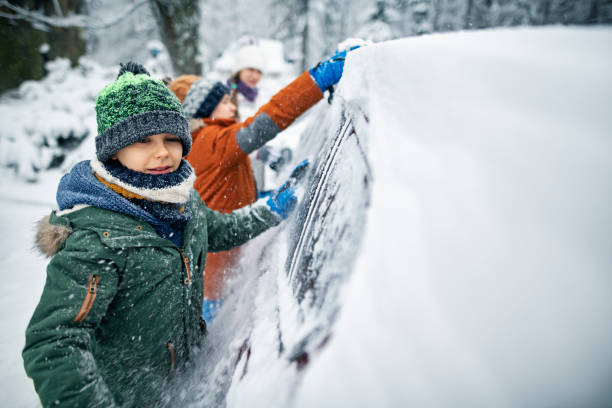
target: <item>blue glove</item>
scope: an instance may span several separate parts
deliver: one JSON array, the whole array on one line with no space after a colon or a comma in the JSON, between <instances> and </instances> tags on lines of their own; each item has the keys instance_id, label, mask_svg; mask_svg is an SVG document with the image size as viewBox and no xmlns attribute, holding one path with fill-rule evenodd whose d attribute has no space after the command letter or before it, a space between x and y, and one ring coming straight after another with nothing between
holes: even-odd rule
<instances>
[{"instance_id":1,"label":"blue glove","mask_svg":"<svg viewBox=\"0 0 612 408\"><path fill-rule=\"evenodd\" d=\"M218 313L219 310L223 303L223 299L215 299L211 300L204 298L202 308L202 317L205 321L207 325L210 325Z\"/></svg>"},{"instance_id":2,"label":"blue glove","mask_svg":"<svg viewBox=\"0 0 612 408\"><path fill-rule=\"evenodd\" d=\"M324 92L337 83L342 77L345 58L346 58L347 50L337 53L329 59L320 62L309 71L314 80L322 92ZM349 51L360 47L358 46L353 46Z\"/></svg>"},{"instance_id":3,"label":"blue glove","mask_svg":"<svg viewBox=\"0 0 612 408\"><path fill-rule=\"evenodd\" d=\"M285 183L278 189L272 192L266 203L272 211L277 213L284 219L286 219L290 213L295 207L297 203L297 198L295 195L295 188L299 180L306 174L306 170L310 162L306 159L296 166Z\"/></svg>"},{"instance_id":4,"label":"blue glove","mask_svg":"<svg viewBox=\"0 0 612 408\"><path fill-rule=\"evenodd\" d=\"M260 190L258 193L258 199L269 197L270 197L273 192L273 190Z\"/></svg>"},{"instance_id":5,"label":"blue glove","mask_svg":"<svg viewBox=\"0 0 612 408\"><path fill-rule=\"evenodd\" d=\"M293 209L294 209L297 202L297 198L293 188L290 187L285 189L281 192L273 195L269 197L266 203L272 211L276 213L282 217L280 218L286 219Z\"/></svg>"}]
</instances>

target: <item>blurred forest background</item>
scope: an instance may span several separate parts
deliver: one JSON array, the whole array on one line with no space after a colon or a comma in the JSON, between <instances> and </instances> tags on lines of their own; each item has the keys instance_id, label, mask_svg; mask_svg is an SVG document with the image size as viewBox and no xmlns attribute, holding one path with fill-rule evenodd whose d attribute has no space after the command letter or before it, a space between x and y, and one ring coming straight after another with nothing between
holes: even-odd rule
<instances>
[{"instance_id":1,"label":"blurred forest background","mask_svg":"<svg viewBox=\"0 0 612 408\"><path fill-rule=\"evenodd\" d=\"M612 22L612 0L9 0L0 0L0 58L1 62L0 92L16 87L26 79L40 79L45 74L45 62L58 57L68 58L74 66L82 55L86 55L101 64L108 65L131 58L143 61L149 56L145 44L151 40L160 40L168 51L174 74L199 73L206 69L231 42L244 35L280 40L284 45L287 60L305 68L332 52L338 43L348 37L358 37L376 42L402 37L447 31L479 29L503 26L569 24L608 24Z\"/></svg>"}]
</instances>

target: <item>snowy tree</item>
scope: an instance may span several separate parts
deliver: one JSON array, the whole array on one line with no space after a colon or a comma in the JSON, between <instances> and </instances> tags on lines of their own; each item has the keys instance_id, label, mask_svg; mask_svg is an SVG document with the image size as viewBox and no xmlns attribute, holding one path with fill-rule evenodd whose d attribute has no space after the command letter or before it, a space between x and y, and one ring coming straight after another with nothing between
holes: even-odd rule
<instances>
[{"instance_id":1,"label":"snowy tree","mask_svg":"<svg viewBox=\"0 0 612 408\"><path fill-rule=\"evenodd\" d=\"M348 34L348 27L350 23L350 9L353 4L345 0L310 0L309 18L308 22L309 26L309 36L303 40L308 41L307 53L305 60L308 67L316 63L322 59L331 56L335 51L339 43L347 38Z\"/></svg>"},{"instance_id":2,"label":"snowy tree","mask_svg":"<svg viewBox=\"0 0 612 408\"><path fill-rule=\"evenodd\" d=\"M172 68L172 64L166 49L162 43L156 40L152 40L147 43L147 50L150 55L146 60L144 65L153 77L161 79L174 76Z\"/></svg>"},{"instance_id":3,"label":"snowy tree","mask_svg":"<svg viewBox=\"0 0 612 408\"><path fill-rule=\"evenodd\" d=\"M199 74L201 71L201 64L199 56L199 25L200 21L199 0L151 0L151 8L160 28L161 38L171 57L173 68L177 75L184 74Z\"/></svg>"},{"instance_id":4,"label":"snowy tree","mask_svg":"<svg viewBox=\"0 0 612 408\"><path fill-rule=\"evenodd\" d=\"M465 28L465 17L467 13L467 1L463 0L436 0L434 5L435 9L434 24L434 31L448 31L459 30Z\"/></svg>"},{"instance_id":5,"label":"snowy tree","mask_svg":"<svg viewBox=\"0 0 612 408\"><path fill-rule=\"evenodd\" d=\"M409 16L411 23L411 34L415 34L417 35L429 33L433 32L434 14L434 9L432 0L411 0L409 3Z\"/></svg>"},{"instance_id":6,"label":"snowy tree","mask_svg":"<svg viewBox=\"0 0 612 408\"><path fill-rule=\"evenodd\" d=\"M467 0L467 7L465 17L465 23L464 27L470 29L474 29L485 28L490 26L490 17L489 12L490 10L491 0Z\"/></svg>"},{"instance_id":7,"label":"snowy tree","mask_svg":"<svg viewBox=\"0 0 612 408\"><path fill-rule=\"evenodd\" d=\"M88 57L103 65L118 67L121 62L133 61L145 64L151 56L150 52L145 45L147 41L161 41L160 34L147 0L86 0L87 10L87 16L91 23L86 27L87 41L87 53Z\"/></svg>"},{"instance_id":8,"label":"snowy tree","mask_svg":"<svg viewBox=\"0 0 612 408\"><path fill-rule=\"evenodd\" d=\"M402 32L400 27L399 31L392 26L402 20L401 16L390 1L380 0L365 9L364 13L366 16L365 21L361 28L356 32L356 37L375 42L379 42L389 40L398 36L397 34Z\"/></svg>"},{"instance_id":9,"label":"snowy tree","mask_svg":"<svg viewBox=\"0 0 612 408\"><path fill-rule=\"evenodd\" d=\"M495 0L491 2L490 15L490 24L493 26L513 26L529 24L530 20L529 15L529 3L526 1L511 1Z\"/></svg>"},{"instance_id":10,"label":"snowy tree","mask_svg":"<svg viewBox=\"0 0 612 408\"><path fill-rule=\"evenodd\" d=\"M261 0L257 2L250 0L208 0L200 3L201 23L199 28L200 36L200 48L202 63L207 67L209 66L240 38L248 35L257 38L280 38L276 36L274 8L270 4L273 0Z\"/></svg>"},{"instance_id":11,"label":"snowy tree","mask_svg":"<svg viewBox=\"0 0 612 408\"><path fill-rule=\"evenodd\" d=\"M95 107L95 98L101 88L116 77L117 69L104 68L82 57L79 66L71 68L69 59L58 58L48 63L49 74L40 81L24 81L17 89L4 93L0 98L0 118L4 119L0 132L0 167L11 167L19 177L31 181L36 181L41 172L53 168L64 169L74 164L75 160L86 158L93 152L93 137L96 133Z\"/></svg>"},{"instance_id":12,"label":"snowy tree","mask_svg":"<svg viewBox=\"0 0 612 408\"><path fill-rule=\"evenodd\" d=\"M587 23L594 18L593 13L599 3L605 3L596 0L586 1L554 0L549 0L547 1L543 1L547 13L545 15L545 23L550 24L560 23L565 24Z\"/></svg>"},{"instance_id":13,"label":"snowy tree","mask_svg":"<svg viewBox=\"0 0 612 408\"><path fill-rule=\"evenodd\" d=\"M591 16L589 23L603 23L612 24L612 0L600 0L595 2L594 7L594 16Z\"/></svg>"},{"instance_id":14,"label":"snowy tree","mask_svg":"<svg viewBox=\"0 0 612 408\"><path fill-rule=\"evenodd\" d=\"M306 69L322 59L330 56L336 49L338 44L349 37L374 37L387 39L394 38L386 22L380 23L372 16L376 16L376 7L371 5L371 0L300 0L287 2L275 0L272 4L275 30L272 32L272 36L283 41L287 50L290 59L299 62L302 69Z\"/></svg>"},{"instance_id":15,"label":"snowy tree","mask_svg":"<svg viewBox=\"0 0 612 408\"><path fill-rule=\"evenodd\" d=\"M274 0L271 5L273 10L272 21L276 28L275 36L283 42L289 51L289 59L297 62L302 70L307 68L309 56L309 24L310 0L298 0L288 1Z\"/></svg>"},{"instance_id":16,"label":"snowy tree","mask_svg":"<svg viewBox=\"0 0 612 408\"><path fill-rule=\"evenodd\" d=\"M69 58L73 65L77 64L79 57L85 53L85 42L83 37L81 20L77 17L82 11L82 2L75 0L57 0L45 2L30 0L13 1L1 0L0 8L0 58L3 62L0 66L0 91L16 87L23 81L27 79L40 79L45 72L44 64L51 59L62 57Z\"/></svg>"},{"instance_id":17,"label":"snowy tree","mask_svg":"<svg viewBox=\"0 0 612 408\"><path fill-rule=\"evenodd\" d=\"M608 0L584 0L580 1L566 0L467 0L467 9L465 15L465 28L481 28L501 26L557 24L582 24L611 23L612 1Z\"/></svg>"}]
</instances>

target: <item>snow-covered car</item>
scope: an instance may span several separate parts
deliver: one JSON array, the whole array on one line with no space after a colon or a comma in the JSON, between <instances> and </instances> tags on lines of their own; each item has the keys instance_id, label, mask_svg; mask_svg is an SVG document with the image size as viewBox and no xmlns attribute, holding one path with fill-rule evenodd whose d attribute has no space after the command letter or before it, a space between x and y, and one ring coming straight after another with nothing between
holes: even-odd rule
<instances>
[{"instance_id":1,"label":"snow-covered car","mask_svg":"<svg viewBox=\"0 0 612 408\"><path fill-rule=\"evenodd\" d=\"M312 158L300 206L288 223L249 246L222 310L212 325L200 359L177 394L181 406L424 407L606 406L610 401L609 387L612 364L611 228L612 120L608 112L612 102L611 55L612 29L550 28L455 33L391 41L350 52L343 77L330 104L323 100L308 115L294 159Z\"/></svg>"}]
</instances>

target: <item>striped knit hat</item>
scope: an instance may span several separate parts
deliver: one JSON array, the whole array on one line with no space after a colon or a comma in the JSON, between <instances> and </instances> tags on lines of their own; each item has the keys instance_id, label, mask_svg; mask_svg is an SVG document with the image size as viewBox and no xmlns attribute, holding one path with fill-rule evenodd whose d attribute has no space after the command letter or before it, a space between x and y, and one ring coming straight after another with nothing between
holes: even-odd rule
<instances>
[{"instance_id":1,"label":"striped knit hat","mask_svg":"<svg viewBox=\"0 0 612 408\"><path fill-rule=\"evenodd\" d=\"M162 81L152 78L146 69L138 64L129 62L121 67L117 80L106 86L98 95L96 101L96 109L98 129L98 134L95 140L97 158L102 162L106 162L116 153L123 148L151 135L166 133L180 137L183 148L183 156L187 155L191 148L191 138L188 123L184 116L180 102L174 94L166 87Z\"/></svg>"},{"instance_id":2,"label":"striped knit hat","mask_svg":"<svg viewBox=\"0 0 612 408\"><path fill-rule=\"evenodd\" d=\"M182 102L185 115L188 119L197 118L208 118L225 95L230 93L230 89L222 83L217 81L213 81L193 75L182 75L175 79L168 87L171 89Z\"/></svg>"}]
</instances>

